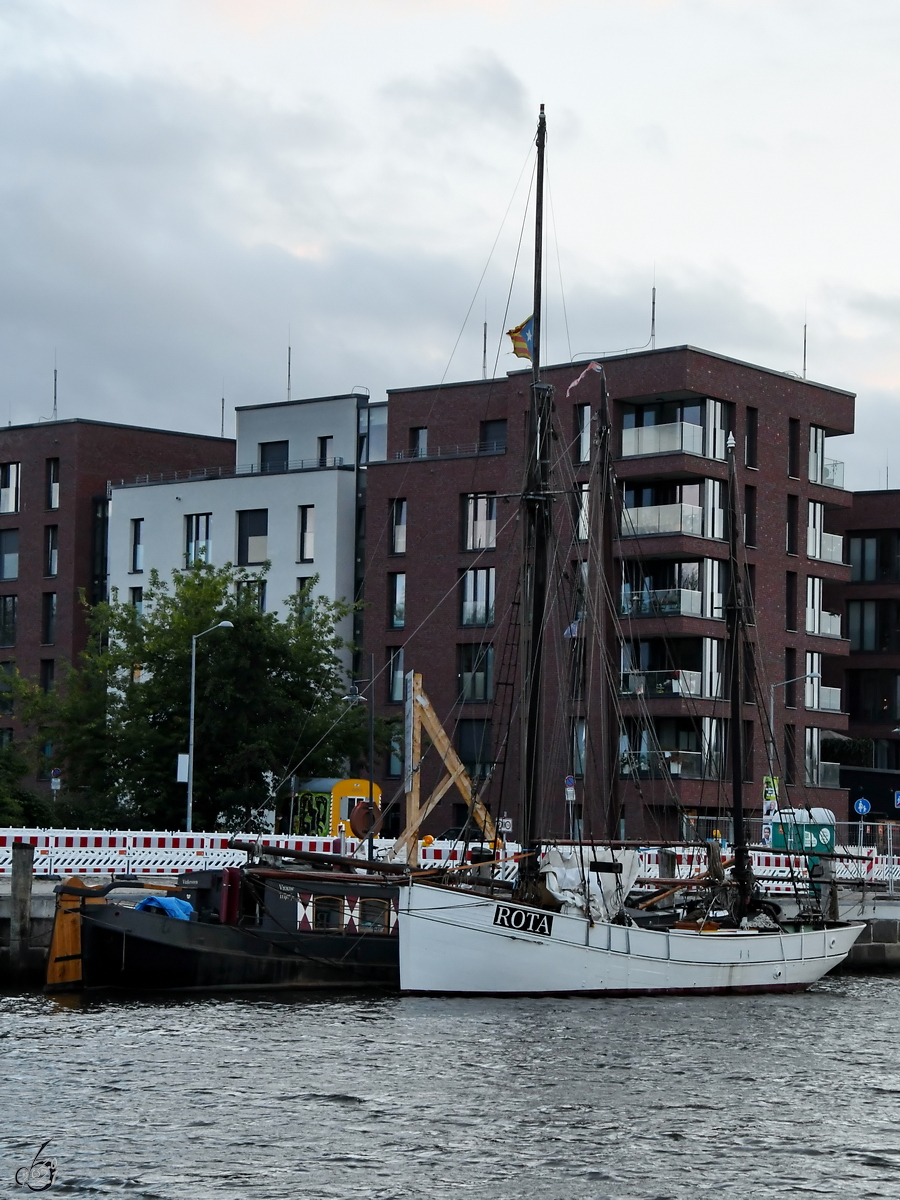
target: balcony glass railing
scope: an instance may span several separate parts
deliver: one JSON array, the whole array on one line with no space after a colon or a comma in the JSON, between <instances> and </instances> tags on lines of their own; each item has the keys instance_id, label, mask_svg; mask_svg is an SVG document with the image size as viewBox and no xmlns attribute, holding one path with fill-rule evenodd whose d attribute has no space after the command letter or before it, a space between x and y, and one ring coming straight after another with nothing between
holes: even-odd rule
<instances>
[{"instance_id":1,"label":"balcony glass railing","mask_svg":"<svg viewBox=\"0 0 900 1200\"><path fill-rule=\"evenodd\" d=\"M622 456L626 457L664 453L680 452L703 455L703 426L681 422L638 428L624 429L622 433Z\"/></svg>"},{"instance_id":2,"label":"balcony glass railing","mask_svg":"<svg viewBox=\"0 0 900 1200\"><path fill-rule=\"evenodd\" d=\"M827 486L844 489L844 463L840 461L825 458L823 464L822 478L821 482Z\"/></svg>"},{"instance_id":3,"label":"balcony glass railing","mask_svg":"<svg viewBox=\"0 0 900 1200\"><path fill-rule=\"evenodd\" d=\"M815 686L810 686L808 681L806 700L807 709L830 712L841 712L841 688L837 687Z\"/></svg>"},{"instance_id":4,"label":"balcony glass railing","mask_svg":"<svg viewBox=\"0 0 900 1200\"><path fill-rule=\"evenodd\" d=\"M808 608L806 615L806 632L828 637L841 638L841 615L837 614Z\"/></svg>"},{"instance_id":5,"label":"balcony glass railing","mask_svg":"<svg viewBox=\"0 0 900 1200\"><path fill-rule=\"evenodd\" d=\"M840 788L840 764L823 761L819 761L817 775L818 775L817 786L825 788Z\"/></svg>"},{"instance_id":6,"label":"balcony glass railing","mask_svg":"<svg viewBox=\"0 0 900 1200\"><path fill-rule=\"evenodd\" d=\"M628 752L620 756L620 775L625 778L640 779L684 779L695 780L720 778L721 773L719 757L715 754L696 751L664 751Z\"/></svg>"},{"instance_id":7,"label":"balcony glass railing","mask_svg":"<svg viewBox=\"0 0 900 1200\"><path fill-rule=\"evenodd\" d=\"M664 505L625 509L622 515L622 536L627 537L677 533L683 533L698 537L703 535L703 512L702 507L684 504L670 504Z\"/></svg>"},{"instance_id":8,"label":"balcony glass railing","mask_svg":"<svg viewBox=\"0 0 900 1200\"><path fill-rule=\"evenodd\" d=\"M835 563L843 563L844 559L843 554L843 537L840 535L835 535L828 533L823 533L820 558L824 561Z\"/></svg>"},{"instance_id":9,"label":"balcony glass railing","mask_svg":"<svg viewBox=\"0 0 900 1200\"><path fill-rule=\"evenodd\" d=\"M630 671L622 673L620 688L622 694L633 695L643 695L648 697L689 695L700 696L702 688L702 675L700 671L682 670L670 670L666 671Z\"/></svg>"},{"instance_id":10,"label":"balcony glass railing","mask_svg":"<svg viewBox=\"0 0 900 1200\"><path fill-rule=\"evenodd\" d=\"M631 617L685 615L702 616L702 594L699 590L679 589L675 588L661 590L623 591L621 598L620 611L622 615Z\"/></svg>"}]
</instances>

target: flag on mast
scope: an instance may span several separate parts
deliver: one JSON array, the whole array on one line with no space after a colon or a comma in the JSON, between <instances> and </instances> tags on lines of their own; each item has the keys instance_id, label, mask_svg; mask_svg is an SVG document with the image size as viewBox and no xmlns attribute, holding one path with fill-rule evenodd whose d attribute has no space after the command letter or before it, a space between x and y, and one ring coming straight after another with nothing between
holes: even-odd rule
<instances>
[{"instance_id":1,"label":"flag on mast","mask_svg":"<svg viewBox=\"0 0 900 1200\"><path fill-rule=\"evenodd\" d=\"M532 361L533 357L533 315L518 326L508 331L507 335L512 339L513 347L513 353L518 357L522 357Z\"/></svg>"}]
</instances>

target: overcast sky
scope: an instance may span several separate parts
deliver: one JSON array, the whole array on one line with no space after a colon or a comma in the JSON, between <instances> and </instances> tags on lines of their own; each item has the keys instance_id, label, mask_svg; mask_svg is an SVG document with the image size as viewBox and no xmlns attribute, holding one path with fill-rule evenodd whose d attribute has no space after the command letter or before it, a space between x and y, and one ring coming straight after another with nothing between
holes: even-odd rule
<instances>
[{"instance_id":1,"label":"overcast sky","mask_svg":"<svg viewBox=\"0 0 900 1200\"><path fill-rule=\"evenodd\" d=\"M1 0L0 19L0 420L27 421L51 414L54 354L58 364L60 413L216 433L223 380L231 432L233 406L284 398L286 345L291 329L294 396L394 387L481 376L483 321L500 374L514 365L501 331L530 315L528 234L505 315L528 188L537 105L547 104L552 215L548 235L547 361L641 345L649 338L650 287L658 287L658 345L690 343L782 370L802 371L802 324L809 322L808 377L858 392L857 435L831 444L848 465L848 486L881 486L900 417L900 254L897 177L900 4L892 0L213 0ZM900 448L890 465L900 487Z\"/></svg>"}]
</instances>

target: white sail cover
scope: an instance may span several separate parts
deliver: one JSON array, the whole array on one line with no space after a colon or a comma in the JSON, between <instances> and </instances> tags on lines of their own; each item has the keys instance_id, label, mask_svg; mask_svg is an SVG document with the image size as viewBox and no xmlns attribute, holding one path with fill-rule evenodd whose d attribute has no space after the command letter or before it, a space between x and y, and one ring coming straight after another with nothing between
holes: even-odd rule
<instances>
[{"instance_id":1,"label":"white sail cover","mask_svg":"<svg viewBox=\"0 0 900 1200\"><path fill-rule=\"evenodd\" d=\"M613 850L608 847L574 846L553 846L547 851L540 870L550 895L563 905L562 913L588 913L594 920L609 920L619 912L638 875L640 866L639 851L629 849ZM621 873L591 870L591 863L616 864L621 865ZM588 897L584 894L587 885Z\"/></svg>"}]
</instances>

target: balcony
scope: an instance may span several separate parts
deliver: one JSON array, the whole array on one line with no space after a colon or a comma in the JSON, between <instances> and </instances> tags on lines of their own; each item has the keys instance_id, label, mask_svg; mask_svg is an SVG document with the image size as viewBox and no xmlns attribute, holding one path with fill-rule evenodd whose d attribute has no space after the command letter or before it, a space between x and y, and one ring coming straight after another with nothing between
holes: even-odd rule
<instances>
[{"instance_id":1,"label":"balcony","mask_svg":"<svg viewBox=\"0 0 900 1200\"><path fill-rule=\"evenodd\" d=\"M699 537L703 535L703 512L702 507L678 503L638 508L624 509L622 515L622 537L634 537L681 533Z\"/></svg>"},{"instance_id":2,"label":"balcony","mask_svg":"<svg viewBox=\"0 0 900 1200\"><path fill-rule=\"evenodd\" d=\"M840 788L840 764L820 760L817 767L807 771L807 786L817 786L823 788Z\"/></svg>"},{"instance_id":3,"label":"balcony","mask_svg":"<svg viewBox=\"0 0 900 1200\"><path fill-rule=\"evenodd\" d=\"M818 688L813 687L808 689L806 700L806 708L810 710L839 713L841 712L841 687L828 687L819 685Z\"/></svg>"},{"instance_id":4,"label":"balcony","mask_svg":"<svg viewBox=\"0 0 900 1200\"><path fill-rule=\"evenodd\" d=\"M678 779L696 780L720 778L721 770L718 754L696 751L662 750L642 752L627 752L620 756L620 776L629 779Z\"/></svg>"},{"instance_id":5,"label":"balcony","mask_svg":"<svg viewBox=\"0 0 900 1200\"><path fill-rule=\"evenodd\" d=\"M700 671L682 670L668 670L666 671L633 671L623 672L621 676L620 691L623 695L642 695L648 697L661 697L686 695L697 696L702 695L702 675Z\"/></svg>"},{"instance_id":6,"label":"balcony","mask_svg":"<svg viewBox=\"0 0 900 1200\"><path fill-rule=\"evenodd\" d=\"M807 608L806 613L806 633L835 638L841 638L841 616L838 614Z\"/></svg>"},{"instance_id":7,"label":"balcony","mask_svg":"<svg viewBox=\"0 0 900 1200\"><path fill-rule=\"evenodd\" d=\"M682 422L622 430L622 457L629 457L655 454L680 452L703 455L704 430L702 426Z\"/></svg>"},{"instance_id":8,"label":"balcony","mask_svg":"<svg viewBox=\"0 0 900 1200\"><path fill-rule=\"evenodd\" d=\"M840 461L825 458L823 464L822 478L821 481L825 486L842 489L844 488L844 463Z\"/></svg>"},{"instance_id":9,"label":"balcony","mask_svg":"<svg viewBox=\"0 0 900 1200\"><path fill-rule=\"evenodd\" d=\"M843 565L844 561L843 552L843 536L824 533L819 534L815 528L809 527L807 537L807 554L809 558Z\"/></svg>"},{"instance_id":10,"label":"balcony","mask_svg":"<svg viewBox=\"0 0 900 1200\"><path fill-rule=\"evenodd\" d=\"M654 591L623 591L620 604L620 614L629 617L654 617L680 615L702 616L702 593L698 590L680 589L674 588Z\"/></svg>"}]
</instances>

